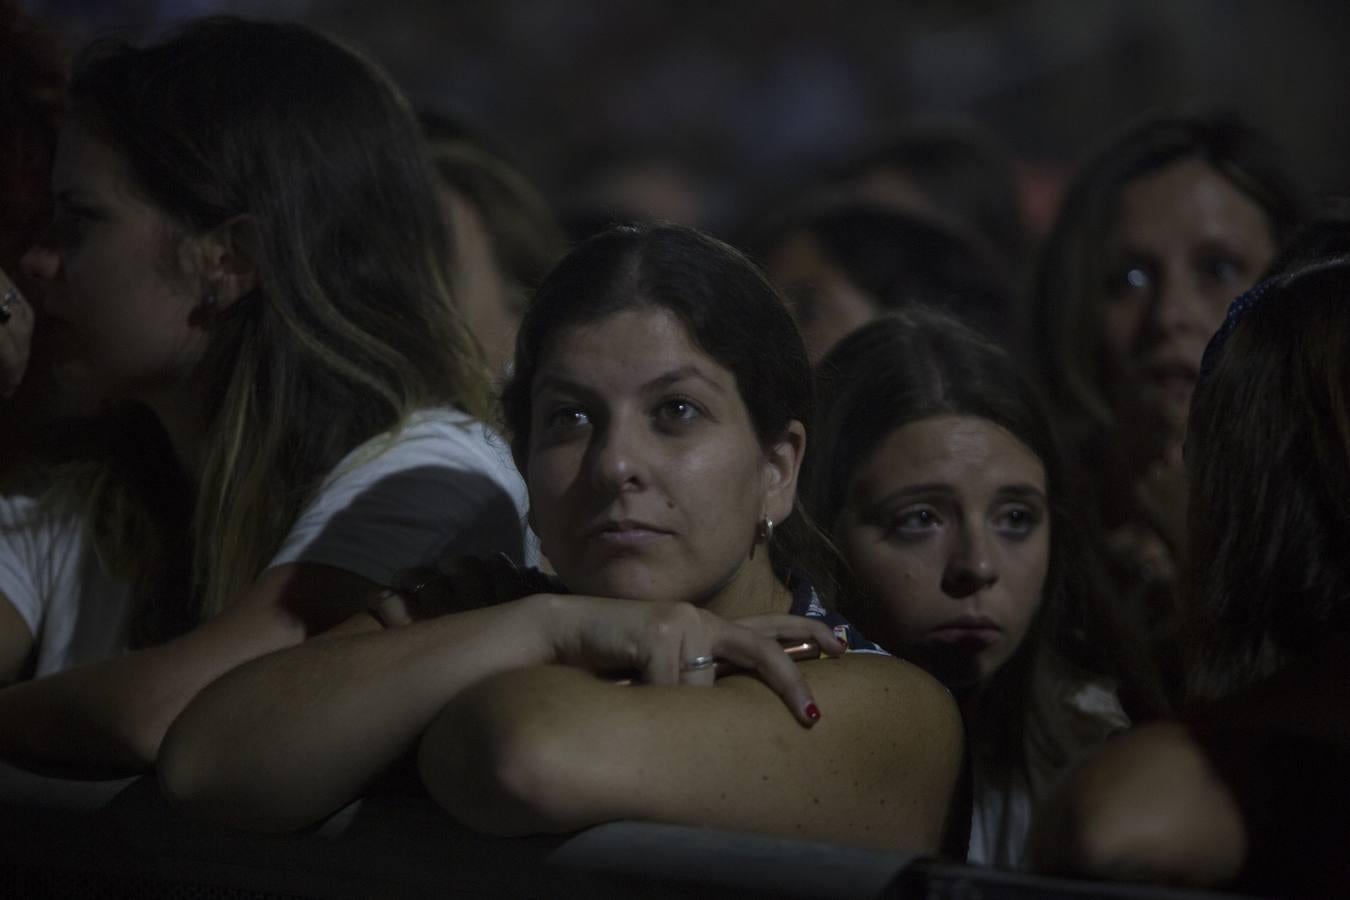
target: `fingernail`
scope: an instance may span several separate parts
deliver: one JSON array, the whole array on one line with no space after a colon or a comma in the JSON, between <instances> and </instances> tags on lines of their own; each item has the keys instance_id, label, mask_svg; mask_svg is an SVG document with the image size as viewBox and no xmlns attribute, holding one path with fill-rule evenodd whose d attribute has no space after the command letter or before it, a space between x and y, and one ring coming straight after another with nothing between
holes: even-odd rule
<instances>
[{"instance_id":1,"label":"fingernail","mask_svg":"<svg viewBox=\"0 0 1350 900\"><path fill-rule=\"evenodd\" d=\"M821 716L820 711L814 703L811 703L806 706L804 711L807 718L814 722L819 720Z\"/></svg>"}]
</instances>

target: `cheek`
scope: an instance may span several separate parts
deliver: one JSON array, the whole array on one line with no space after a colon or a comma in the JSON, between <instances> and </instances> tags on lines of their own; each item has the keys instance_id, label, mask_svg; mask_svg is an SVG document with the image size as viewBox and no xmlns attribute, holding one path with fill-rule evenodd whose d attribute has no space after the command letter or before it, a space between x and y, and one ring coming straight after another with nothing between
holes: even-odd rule
<instances>
[{"instance_id":1,"label":"cheek","mask_svg":"<svg viewBox=\"0 0 1350 900\"><path fill-rule=\"evenodd\" d=\"M1117 373L1126 367L1143 315L1143 302L1131 297L1103 301L1100 322L1100 340L1105 362L1109 369Z\"/></svg>"},{"instance_id":2,"label":"cheek","mask_svg":"<svg viewBox=\"0 0 1350 900\"><path fill-rule=\"evenodd\" d=\"M852 534L847 529L841 537L841 549L856 578L857 585L883 626L894 638L903 641L932 623L933 617L940 615L943 603L941 584L943 570L936 540L923 545L901 546L882 541L860 529Z\"/></svg>"},{"instance_id":3,"label":"cheek","mask_svg":"<svg viewBox=\"0 0 1350 900\"><path fill-rule=\"evenodd\" d=\"M1023 544L1016 546L1007 559L1004 570L1008 592L1009 610L1009 626L1015 630L1019 641L1042 603L1049 562L1049 538L1038 536Z\"/></svg>"},{"instance_id":4,"label":"cheek","mask_svg":"<svg viewBox=\"0 0 1350 900\"><path fill-rule=\"evenodd\" d=\"M710 527L723 530L729 528L750 529L760 516L763 500L761 487L762 475L759 465L760 451L757 445L735 441L717 441L683 453L673 454L662 467L659 475L667 505L681 507L686 515L700 515L712 519Z\"/></svg>"}]
</instances>

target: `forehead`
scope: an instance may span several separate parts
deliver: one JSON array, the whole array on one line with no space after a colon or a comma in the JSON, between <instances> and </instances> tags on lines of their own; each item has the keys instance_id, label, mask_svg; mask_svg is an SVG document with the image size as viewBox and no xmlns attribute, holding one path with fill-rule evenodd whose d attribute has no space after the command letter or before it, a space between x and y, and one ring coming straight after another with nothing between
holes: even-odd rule
<instances>
[{"instance_id":1,"label":"forehead","mask_svg":"<svg viewBox=\"0 0 1350 900\"><path fill-rule=\"evenodd\" d=\"M1199 159L1184 159L1140 176L1125 184L1119 195L1114 225L1116 236L1134 241L1155 240L1187 236L1198 238L1229 237L1251 240L1272 240L1271 227L1264 210L1228 178L1208 163Z\"/></svg>"},{"instance_id":2,"label":"forehead","mask_svg":"<svg viewBox=\"0 0 1350 900\"><path fill-rule=\"evenodd\" d=\"M1044 492L1046 478L1043 464L1033 451L1003 427L987 420L969 416L937 416L901 426L891 431L860 469L856 481L857 489L864 493L895 488L905 484L931 483L975 490L993 490L1010 483L1028 484Z\"/></svg>"},{"instance_id":3,"label":"forehead","mask_svg":"<svg viewBox=\"0 0 1350 900\"><path fill-rule=\"evenodd\" d=\"M683 321L668 310L654 307L619 311L597 320L565 327L548 341L535 378L536 387L544 376L558 377L598 390L614 392L640 388L650 381L682 368L695 367L703 377L731 391L735 390L735 375L703 351L696 345Z\"/></svg>"}]
</instances>

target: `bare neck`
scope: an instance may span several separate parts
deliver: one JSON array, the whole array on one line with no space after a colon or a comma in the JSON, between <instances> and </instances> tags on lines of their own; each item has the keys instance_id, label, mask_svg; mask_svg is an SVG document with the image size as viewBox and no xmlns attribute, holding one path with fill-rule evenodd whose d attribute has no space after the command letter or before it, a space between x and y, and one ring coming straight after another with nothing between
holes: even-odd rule
<instances>
[{"instance_id":1,"label":"bare neck","mask_svg":"<svg viewBox=\"0 0 1350 900\"><path fill-rule=\"evenodd\" d=\"M791 607L792 601L791 592L778 578L773 571L767 550L760 547L754 557L746 560L725 584L714 592L704 608L726 619L733 620L750 616L787 613Z\"/></svg>"}]
</instances>

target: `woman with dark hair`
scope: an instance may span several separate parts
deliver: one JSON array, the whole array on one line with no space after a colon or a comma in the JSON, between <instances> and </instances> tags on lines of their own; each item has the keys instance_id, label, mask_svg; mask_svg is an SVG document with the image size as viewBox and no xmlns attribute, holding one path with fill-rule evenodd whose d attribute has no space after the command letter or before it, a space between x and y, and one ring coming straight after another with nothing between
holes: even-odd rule
<instances>
[{"instance_id":1,"label":"woman with dark hair","mask_svg":"<svg viewBox=\"0 0 1350 900\"><path fill-rule=\"evenodd\" d=\"M950 316L916 307L864 326L839 344L818 367L819 413L806 479L807 507L833 538L858 588L841 610L888 650L923 665L953 691L962 707L971 743L975 790L969 861L1011 866L1020 864L1033 800L1076 755L1127 724L1110 689L1070 666L1064 652L1074 632L1067 621L1068 570L1074 554L1058 451L1049 420L1036 393L1008 353Z\"/></svg>"},{"instance_id":2,"label":"woman with dark hair","mask_svg":"<svg viewBox=\"0 0 1350 900\"><path fill-rule=\"evenodd\" d=\"M429 791L458 821L498 834L570 831L614 819L645 819L770 833L849 844L931 851L939 847L962 755L959 720L947 692L921 671L882 653L827 610L831 595L817 573L824 544L797 508L796 485L813 393L803 345L779 297L744 255L689 228L616 228L581 244L547 278L525 314L503 403L515 458L529 489L532 521L561 584L457 563L448 577L431 579L405 603L393 596L345 625L347 632L248 663L203 691L174 726L162 762L163 782L187 809L215 819L269 829L304 825L357 797L375 774L415 746ZM837 658L792 663L777 641L809 639ZM750 672L721 679L713 686L719 660ZM646 682L640 689L614 686L621 676Z\"/></svg>"},{"instance_id":3,"label":"woman with dark hair","mask_svg":"<svg viewBox=\"0 0 1350 900\"><path fill-rule=\"evenodd\" d=\"M450 303L444 260L447 238L416 121L385 75L356 54L300 26L216 19L197 21L146 49L105 43L89 48L75 66L51 178L55 215L48 232L24 256L23 271L42 286L43 318L18 291L5 292L0 358L17 359L34 327L49 331L63 388L110 403L106 418L81 424L54 462L28 481L36 490L0 496L0 680L0 754L8 759L86 771L139 771L153 765L168 725L202 686L246 659L301 641L347 618L399 570L427 562L448 549L523 554L523 489L482 424L488 392L479 361Z\"/></svg>"},{"instance_id":4,"label":"woman with dark hair","mask_svg":"<svg viewBox=\"0 0 1350 900\"><path fill-rule=\"evenodd\" d=\"M1082 499L1084 525L1096 530L1109 570L1101 589L1118 595L1117 607L1162 649L1165 671L1174 610L1173 589L1184 530L1184 494L1181 454L1186 416L1204 345L1219 324L1229 302L1258 278L1301 218L1301 196L1263 136L1234 118L1164 115L1143 119L1109 142L1073 179L1041 259L1031 298L1030 346L1039 349L1042 381L1069 444L1075 495Z\"/></svg>"},{"instance_id":5,"label":"woman with dark hair","mask_svg":"<svg viewBox=\"0 0 1350 900\"><path fill-rule=\"evenodd\" d=\"M1014 317L1012 284L1005 268L977 238L927 217L873 206L827 206L794 213L752 242L771 280L788 301L812 360L816 362L849 332L889 311L921 303L949 311L980 330L1002 340L1010 337Z\"/></svg>"},{"instance_id":6,"label":"woman with dark hair","mask_svg":"<svg viewBox=\"0 0 1350 900\"><path fill-rule=\"evenodd\" d=\"M1038 816L1038 857L1045 868L1111 877L1229 886L1262 894L1330 896L1349 883L1346 768L1350 761L1350 726L1345 701L1350 675L1350 474L1350 225L1319 225L1301 237L1271 277L1238 299L1208 347L1192 403L1187 440L1189 551L1183 584L1186 648L1184 721L1140 728L1085 766Z\"/></svg>"}]
</instances>

